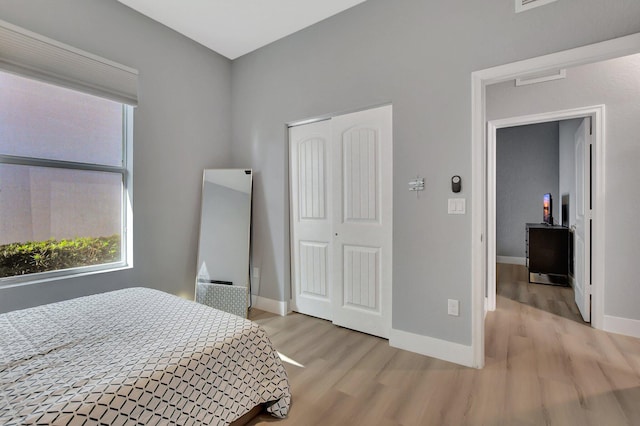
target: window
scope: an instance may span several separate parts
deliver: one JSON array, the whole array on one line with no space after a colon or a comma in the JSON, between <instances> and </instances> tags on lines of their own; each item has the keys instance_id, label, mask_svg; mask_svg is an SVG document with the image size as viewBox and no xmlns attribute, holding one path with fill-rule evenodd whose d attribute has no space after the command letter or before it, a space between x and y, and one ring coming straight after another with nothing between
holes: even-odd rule
<instances>
[{"instance_id":1,"label":"window","mask_svg":"<svg viewBox=\"0 0 640 426\"><path fill-rule=\"evenodd\" d=\"M22 281L108 269L126 265L126 230L128 203L127 139L130 134L132 107L112 100L0 71L0 283Z\"/></svg>"},{"instance_id":2,"label":"window","mask_svg":"<svg viewBox=\"0 0 640 426\"><path fill-rule=\"evenodd\" d=\"M4 21L0 21L0 285L82 273L131 265L131 165L130 160L133 108L137 103L138 72L134 69L64 44Z\"/></svg>"}]
</instances>

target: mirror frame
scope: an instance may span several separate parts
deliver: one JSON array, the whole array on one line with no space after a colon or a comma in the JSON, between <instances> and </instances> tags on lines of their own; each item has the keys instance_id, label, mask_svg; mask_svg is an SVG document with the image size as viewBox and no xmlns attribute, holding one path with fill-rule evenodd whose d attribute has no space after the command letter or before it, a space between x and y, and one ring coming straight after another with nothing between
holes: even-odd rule
<instances>
[{"instance_id":1,"label":"mirror frame","mask_svg":"<svg viewBox=\"0 0 640 426\"><path fill-rule=\"evenodd\" d=\"M203 173L201 193L200 218L198 238L196 266L194 300L197 298L198 290L198 283L203 281L199 276L202 256L201 251L203 240L203 224L205 217L205 187L207 182L216 183L211 181L207 176L217 172L241 172L249 176L249 221L247 231L247 247L246 284L242 283L231 283L235 287L247 287L250 294L251 280L250 272L251 258L252 217L253 180L253 171L249 168L238 168L236 169L204 169ZM209 283L229 285L227 282L208 281Z\"/></svg>"}]
</instances>

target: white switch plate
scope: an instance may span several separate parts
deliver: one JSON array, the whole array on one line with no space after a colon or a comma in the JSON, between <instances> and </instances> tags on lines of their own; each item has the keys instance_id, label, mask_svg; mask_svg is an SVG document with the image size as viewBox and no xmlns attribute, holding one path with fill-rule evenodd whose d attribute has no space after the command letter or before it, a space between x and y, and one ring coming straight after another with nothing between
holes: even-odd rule
<instances>
[{"instance_id":1,"label":"white switch plate","mask_svg":"<svg viewBox=\"0 0 640 426\"><path fill-rule=\"evenodd\" d=\"M465 214L466 212L466 199L462 198L451 198L449 199L448 200L448 214Z\"/></svg>"},{"instance_id":2,"label":"white switch plate","mask_svg":"<svg viewBox=\"0 0 640 426\"><path fill-rule=\"evenodd\" d=\"M454 299L448 299L448 314L454 316L459 316L459 301Z\"/></svg>"},{"instance_id":3,"label":"white switch plate","mask_svg":"<svg viewBox=\"0 0 640 426\"><path fill-rule=\"evenodd\" d=\"M259 267L253 267L252 276L255 277L259 277L260 275L260 271Z\"/></svg>"}]
</instances>

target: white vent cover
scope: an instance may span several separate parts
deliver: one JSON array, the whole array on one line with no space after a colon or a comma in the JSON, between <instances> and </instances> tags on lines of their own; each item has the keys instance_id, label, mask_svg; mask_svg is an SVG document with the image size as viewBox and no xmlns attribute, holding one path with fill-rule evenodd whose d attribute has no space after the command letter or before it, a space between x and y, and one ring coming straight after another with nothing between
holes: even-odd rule
<instances>
[{"instance_id":1,"label":"white vent cover","mask_svg":"<svg viewBox=\"0 0 640 426\"><path fill-rule=\"evenodd\" d=\"M560 69L560 70L542 73L543 74L535 74L524 76L517 77L515 80L515 86L521 86L528 85L550 81L566 78L566 69Z\"/></svg>"},{"instance_id":2,"label":"white vent cover","mask_svg":"<svg viewBox=\"0 0 640 426\"><path fill-rule=\"evenodd\" d=\"M537 7L551 3L558 0L515 0L515 12L517 13Z\"/></svg>"}]
</instances>

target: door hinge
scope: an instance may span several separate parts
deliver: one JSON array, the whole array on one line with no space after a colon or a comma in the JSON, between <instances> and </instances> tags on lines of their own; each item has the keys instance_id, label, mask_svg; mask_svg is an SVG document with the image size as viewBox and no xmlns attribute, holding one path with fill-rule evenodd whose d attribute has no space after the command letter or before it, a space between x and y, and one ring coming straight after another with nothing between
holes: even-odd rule
<instances>
[{"instance_id":1,"label":"door hinge","mask_svg":"<svg viewBox=\"0 0 640 426\"><path fill-rule=\"evenodd\" d=\"M593 119L591 118L589 118L589 134L592 135L593 126L592 122L593 124Z\"/></svg>"}]
</instances>

